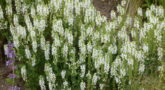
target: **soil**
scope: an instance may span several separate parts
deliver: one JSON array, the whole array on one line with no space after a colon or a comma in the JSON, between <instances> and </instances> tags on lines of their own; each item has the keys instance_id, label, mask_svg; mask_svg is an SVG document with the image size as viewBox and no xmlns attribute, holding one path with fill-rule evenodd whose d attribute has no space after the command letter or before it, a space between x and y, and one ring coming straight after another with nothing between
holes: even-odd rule
<instances>
[{"instance_id":1,"label":"soil","mask_svg":"<svg viewBox=\"0 0 165 90\"><path fill-rule=\"evenodd\" d=\"M12 71L2 63L0 65L0 90L9 90L9 86L10 88L12 85L8 83L5 79L9 78L7 77L11 72L12 74ZM20 90L24 90L24 83L22 79L21 78L17 78L17 81L16 79L15 83L19 88L20 86Z\"/></svg>"},{"instance_id":2,"label":"soil","mask_svg":"<svg viewBox=\"0 0 165 90\"><path fill-rule=\"evenodd\" d=\"M120 3L121 0L93 0L93 3L96 9L96 10L100 11L101 15L103 15L107 17L109 20L110 18L110 14L111 10L116 10L116 6Z\"/></svg>"},{"instance_id":3,"label":"soil","mask_svg":"<svg viewBox=\"0 0 165 90\"><path fill-rule=\"evenodd\" d=\"M5 80L9 77L7 77L11 72L12 74L12 69L6 66L5 65L5 57L3 48L4 44L8 43L6 41L6 40L1 39L0 42L0 90L11 90L8 88L11 88L13 86L10 84ZM19 80L18 78L16 82L15 80L15 84L20 87L21 85L21 90L25 90L22 88L24 88L23 79L22 81L20 77Z\"/></svg>"},{"instance_id":4,"label":"soil","mask_svg":"<svg viewBox=\"0 0 165 90\"><path fill-rule=\"evenodd\" d=\"M6 73L5 69L6 71L6 67L5 66L1 64L0 67L0 90L8 90L8 89L11 85L8 84L3 76L4 74L5 71Z\"/></svg>"}]
</instances>

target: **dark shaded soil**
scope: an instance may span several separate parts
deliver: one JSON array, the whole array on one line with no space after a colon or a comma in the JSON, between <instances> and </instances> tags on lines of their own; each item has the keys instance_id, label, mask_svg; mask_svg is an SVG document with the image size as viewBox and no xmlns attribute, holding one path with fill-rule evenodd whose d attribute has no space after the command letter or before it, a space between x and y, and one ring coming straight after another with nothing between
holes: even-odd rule
<instances>
[{"instance_id":1,"label":"dark shaded soil","mask_svg":"<svg viewBox=\"0 0 165 90\"><path fill-rule=\"evenodd\" d=\"M6 41L1 39L0 42L0 90L9 90L10 86L11 87L13 86L7 82L6 79L7 79L9 74L13 72L11 68L10 70L10 68L5 66L5 59L6 61L4 53L4 48L3 47L6 42ZM17 78L15 82L15 85L19 86L20 88L21 86L21 90L25 90L23 89L24 85L23 80L21 78Z\"/></svg>"},{"instance_id":2,"label":"dark shaded soil","mask_svg":"<svg viewBox=\"0 0 165 90\"><path fill-rule=\"evenodd\" d=\"M13 86L11 85L13 84L9 84L6 80L7 79L9 74L13 72L12 71L8 69L10 68L6 67L2 62L0 65L0 90L9 90L9 87ZM14 82L15 82L15 85L19 86L21 90L24 90L24 83L22 79L21 78L17 78Z\"/></svg>"},{"instance_id":3,"label":"dark shaded soil","mask_svg":"<svg viewBox=\"0 0 165 90\"><path fill-rule=\"evenodd\" d=\"M6 71L5 72L6 68L4 65L0 64L0 90L8 90L8 89L11 85L8 84L5 79L4 74Z\"/></svg>"},{"instance_id":4,"label":"dark shaded soil","mask_svg":"<svg viewBox=\"0 0 165 90\"><path fill-rule=\"evenodd\" d=\"M110 18L110 14L111 10L116 10L116 6L120 3L121 0L93 0L93 3L95 7L99 12L100 10L101 15L103 15L107 17L109 20Z\"/></svg>"}]
</instances>

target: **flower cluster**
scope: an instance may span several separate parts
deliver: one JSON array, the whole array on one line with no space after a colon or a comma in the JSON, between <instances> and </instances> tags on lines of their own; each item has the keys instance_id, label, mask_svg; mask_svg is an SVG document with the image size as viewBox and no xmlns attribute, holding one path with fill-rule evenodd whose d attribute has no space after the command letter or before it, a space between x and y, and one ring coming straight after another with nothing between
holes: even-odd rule
<instances>
[{"instance_id":1,"label":"flower cluster","mask_svg":"<svg viewBox=\"0 0 165 90\"><path fill-rule=\"evenodd\" d=\"M15 3L16 13L13 13L11 6L11 0L7 0L6 12L8 16L13 22L9 22L10 30L15 47L16 47L18 59L24 64L21 69L21 73L24 80L32 87L37 90L38 84L42 90L50 89L48 90L62 89L77 90L75 89L88 90L92 90L98 88L101 90L105 88L112 88L111 86L114 81L117 84L119 89L124 88L127 83L131 85L137 76L142 76L145 71L149 70L151 66L146 62L154 62L152 64L156 62L162 62L164 57L165 33L165 25L164 10L162 6L155 6L153 5L144 12L139 7L137 11L137 16L132 17L126 14L127 0L123 0L120 5L117 6L117 11L111 11L110 18L111 16L111 21L107 21L107 18L105 16L101 16L100 12L96 11L90 0L50 0L43 2L40 0L36 0L32 3L22 2L22 0L16 0ZM154 65L153 67L157 67L160 65ZM7 56L14 57L12 54Z\"/></svg>"},{"instance_id":2,"label":"flower cluster","mask_svg":"<svg viewBox=\"0 0 165 90\"><path fill-rule=\"evenodd\" d=\"M0 5L0 31L7 28L7 21L6 23L4 17L5 19L4 14L2 7Z\"/></svg>"},{"instance_id":3,"label":"flower cluster","mask_svg":"<svg viewBox=\"0 0 165 90\"><path fill-rule=\"evenodd\" d=\"M5 54L9 60L6 61L6 65L8 68L12 73L11 72L8 76L8 78L15 80L13 79L17 78L19 77L14 73L15 69L16 69L18 68L14 65L16 56L14 48L14 44L13 43L9 43L6 47L5 45ZM14 85L11 87L9 87L9 90L20 90L20 87L14 86Z\"/></svg>"}]
</instances>

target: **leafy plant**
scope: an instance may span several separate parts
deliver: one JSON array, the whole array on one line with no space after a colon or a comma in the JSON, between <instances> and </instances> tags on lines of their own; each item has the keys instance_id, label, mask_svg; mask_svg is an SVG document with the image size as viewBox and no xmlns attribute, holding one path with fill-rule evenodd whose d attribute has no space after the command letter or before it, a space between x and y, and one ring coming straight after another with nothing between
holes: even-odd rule
<instances>
[{"instance_id":1,"label":"leafy plant","mask_svg":"<svg viewBox=\"0 0 165 90\"><path fill-rule=\"evenodd\" d=\"M101 90L106 89L129 89L127 88L136 89L140 89L143 87L139 81L144 78L144 74L152 74L157 71L157 67L159 67L163 59L164 52L163 41L165 37L163 33L165 19L164 16L164 8L161 6L157 6L153 5L143 12L142 8L138 8L137 15L133 18L126 14L127 1L123 0L120 5L117 6L117 11L111 11L111 21L107 21L105 16L101 16L100 12L96 11L90 0L50 0L43 2L40 0L35 0L32 4L31 1L23 2L19 0L15 0L14 10L10 1L6 2L6 3L5 9L7 16L8 27L11 33L17 54L17 58L22 64L20 69L22 78L26 83L28 89L35 90L41 89L42 90L68 89L79 90L93 90L97 88ZM146 21L143 21L145 17Z\"/></svg>"}]
</instances>

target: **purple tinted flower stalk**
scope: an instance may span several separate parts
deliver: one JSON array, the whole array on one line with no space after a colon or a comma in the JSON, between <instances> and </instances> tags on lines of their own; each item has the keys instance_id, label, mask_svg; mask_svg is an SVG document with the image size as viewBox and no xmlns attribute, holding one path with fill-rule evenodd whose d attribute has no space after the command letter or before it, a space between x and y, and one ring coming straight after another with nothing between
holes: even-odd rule
<instances>
[{"instance_id":1,"label":"purple tinted flower stalk","mask_svg":"<svg viewBox=\"0 0 165 90\"><path fill-rule=\"evenodd\" d=\"M15 58L16 57L15 52L13 49L14 48L10 48L8 47L5 51L5 56L6 54L7 58Z\"/></svg>"},{"instance_id":2,"label":"purple tinted flower stalk","mask_svg":"<svg viewBox=\"0 0 165 90\"><path fill-rule=\"evenodd\" d=\"M17 78L17 75L15 74L9 74L8 77L12 79Z\"/></svg>"},{"instance_id":3,"label":"purple tinted flower stalk","mask_svg":"<svg viewBox=\"0 0 165 90\"><path fill-rule=\"evenodd\" d=\"M6 61L6 66L13 65L15 61L16 60L10 60Z\"/></svg>"},{"instance_id":4,"label":"purple tinted flower stalk","mask_svg":"<svg viewBox=\"0 0 165 90\"><path fill-rule=\"evenodd\" d=\"M13 79L13 81L14 83L14 79L17 78L17 76L18 75L14 74L14 70L18 68L13 64L15 63L15 59L16 55L14 49L14 44L13 43L9 43L7 46L7 49L5 50L5 54L9 60L7 61L6 62L6 66L10 68L8 69L11 69L13 73L8 75L8 79L9 78ZM8 88L8 90L20 90L20 87L14 86L13 84L13 86Z\"/></svg>"},{"instance_id":5,"label":"purple tinted flower stalk","mask_svg":"<svg viewBox=\"0 0 165 90\"><path fill-rule=\"evenodd\" d=\"M12 86L7 89L9 90L21 90L21 88L17 86Z\"/></svg>"}]
</instances>

